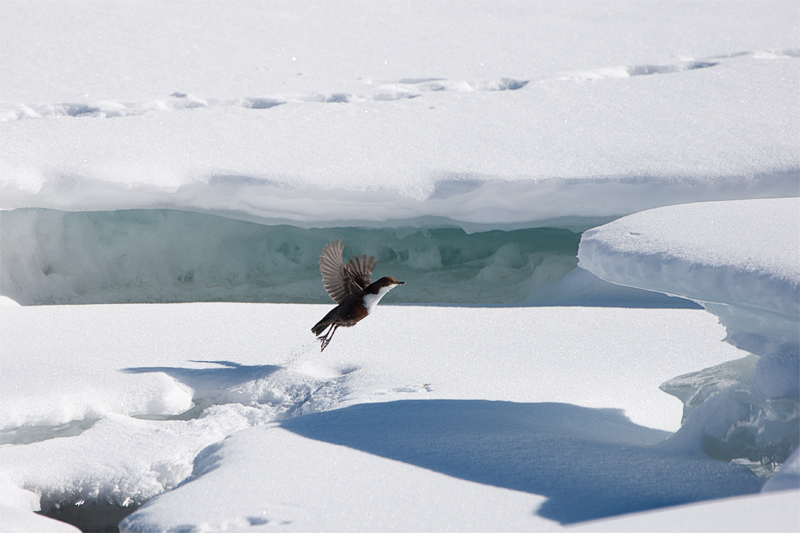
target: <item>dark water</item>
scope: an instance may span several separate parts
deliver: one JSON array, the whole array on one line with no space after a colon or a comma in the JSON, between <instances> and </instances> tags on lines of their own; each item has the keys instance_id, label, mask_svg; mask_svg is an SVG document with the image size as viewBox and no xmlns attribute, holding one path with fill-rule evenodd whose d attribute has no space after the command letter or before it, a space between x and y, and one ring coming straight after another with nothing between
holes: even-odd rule
<instances>
[{"instance_id":1,"label":"dark water","mask_svg":"<svg viewBox=\"0 0 800 533\"><path fill-rule=\"evenodd\" d=\"M125 507L113 504L107 504L87 503L80 505L72 503L43 505L43 508L47 507L46 511L39 512L39 514L74 526L86 533L115 533L119 531L118 525L124 518L138 509L139 505L133 504Z\"/></svg>"}]
</instances>

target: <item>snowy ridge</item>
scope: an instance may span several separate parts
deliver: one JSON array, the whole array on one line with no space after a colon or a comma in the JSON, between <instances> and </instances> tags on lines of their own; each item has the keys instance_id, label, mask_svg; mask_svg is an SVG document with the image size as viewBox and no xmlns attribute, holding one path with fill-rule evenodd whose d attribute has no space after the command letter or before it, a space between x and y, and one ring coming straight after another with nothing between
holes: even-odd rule
<instances>
[{"instance_id":1,"label":"snowy ridge","mask_svg":"<svg viewBox=\"0 0 800 533\"><path fill-rule=\"evenodd\" d=\"M388 78L376 70L351 77L346 88L325 76L297 76L289 85L300 90L227 91L221 96L195 85L151 99L94 99L32 103L5 103L8 148L0 158L0 209L47 208L70 211L163 208L197 211L272 224L291 224L303 227L362 225L429 225L431 218L472 231L555 225L582 225L655 207L697 201L797 196L799 126L785 110L796 106L798 50L776 47L777 52L745 52L608 68L578 70L573 83L553 74L532 72L528 76L458 77L442 75L411 77L412 69ZM44 117L48 120L13 120L24 117Z\"/></svg>"},{"instance_id":2,"label":"snowy ridge","mask_svg":"<svg viewBox=\"0 0 800 533\"><path fill-rule=\"evenodd\" d=\"M122 183L69 175L41 183L32 189L7 183L3 189L0 204L4 209L33 207L72 211L90 211L157 208L182 209L269 224L286 224L306 228L353 226L368 227L430 227L455 226L470 232L538 227L564 227L580 231L619 216L650 208L694 201L722 200L796 195L799 173L794 171L745 177L730 177L715 183L693 178L682 179L597 177L590 179L520 179L511 181L490 176L448 174L429 176L418 184L386 183L371 191L348 188L324 189L311 184L303 186L252 176L220 175L172 186L134 182Z\"/></svg>"}]
</instances>

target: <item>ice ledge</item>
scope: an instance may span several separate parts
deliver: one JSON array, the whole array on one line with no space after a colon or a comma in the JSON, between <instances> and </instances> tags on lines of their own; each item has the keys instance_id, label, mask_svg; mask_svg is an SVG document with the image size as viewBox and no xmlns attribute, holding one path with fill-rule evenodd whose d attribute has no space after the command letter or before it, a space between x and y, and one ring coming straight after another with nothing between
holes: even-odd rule
<instances>
[{"instance_id":1,"label":"ice ledge","mask_svg":"<svg viewBox=\"0 0 800 533\"><path fill-rule=\"evenodd\" d=\"M727 342L754 355L672 379L660 387L685 403L682 428L664 444L669 448L700 452L725 460L740 459L761 463L767 476L797 448L800 440L800 421L798 417L800 397L800 271L800 198L686 204L650 210L632 215L584 233L579 246L579 266L608 281L622 285L690 298L720 318L727 331Z\"/></svg>"},{"instance_id":2,"label":"ice ledge","mask_svg":"<svg viewBox=\"0 0 800 533\"><path fill-rule=\"evenodd\" d=\"M800 198L785 198L687 204L650 210L626 217L584 233L579 246L579 266L608 281L622 285L680 296L694 300L719 317L728 330L728 342L753 353L764 355L797 347L800 315Z\"/></svg>"}]
</instances>

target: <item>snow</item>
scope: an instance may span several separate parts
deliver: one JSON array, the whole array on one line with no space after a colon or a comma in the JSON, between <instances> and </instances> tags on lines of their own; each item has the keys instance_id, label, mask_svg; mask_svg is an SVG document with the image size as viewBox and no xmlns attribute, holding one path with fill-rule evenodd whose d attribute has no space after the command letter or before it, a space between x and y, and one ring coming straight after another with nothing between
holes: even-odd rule
<instances>
[{"instance_id":1,"label":"snow","mask_svg":"<svg viewBox=\"0 0 800 533\"><path fill-rule=\"evenodd\" d=\"M773 494L766 498L762 496L746 496L690 505L675 509L660 510L636 515L615 518L577 526L571 529L578 532L589 532L634 533L645 531L656 533L664 533L678 531L690 533L723 533L733 531L767 531L779 533L790 533L796 531L800 518L800 495L795 491Z\"/></svg>"},{"instance_id":2,"label":"snow","mask_svg":"<svg viewBox=\"0 0 800 533\"><path fill-rule=\"evenodd\" d=\"M199 528L220 529L221 524L241 524L254 519L299 530L335 529L369 531L394 529L436 531L443 529L517 531L532 528L557 529L556 519L564 522L666 501L679 501L706 490L700 478L716 475L732 485L747 486L748 480L707 460L692 461L689 469L683 462L636 446L650 430L634 426L616 413L594 412L560 404L508 404L501 402L433 402L408 400L365 405L295 418L274 429L256 428L238 433L202 455L196 463L193 479L181 488L151 502L120 524L123 531L143 531L189 524ZM243 493L220 512L212 510L220 495L215 486L239 486ZM599 465L589 488L578 478L587 464ZM294 473L300 468L314 482L293 482ZM619 494L608 495L607 482L620 488ZM199 512L182 504L188 499L198 503ZM647 481L657 476L662 480L657 487ZM579 510L573 503L577 496L584 503ZM555 472L562 481L551 484ZM353 497L353 486L358 486L358 497Z\"/></svg>"},{"instance_id":3,"label":"snow","mask_svg":"<svg viewBox=\"0 0 800 533\"><path fill-rule=\"evenodd\" d=\"M580 265L604 279L631 286L670 293L704 302L752 308L777 314L797 317L800 313L800 198L690 204L650 210L626 217L584 233L581 240L579 255Z\"/></svg>"},{"instance_id":4,"label":"snow","mask_svg":"<svg viewBox=\"0 0 800 533\"><path fill-rule=\"evenodd\" d=\"M354 367L372 376L365 381L395 379L360 392L347 385L355 398L380 398L396 388L416 388L430 382L442 397L515 401L563 401L589 407L621 407L637 423L674 432L680 425L680 403L659 391L658 385L689 367L712 366L745 355L720 341L725 333L705 312L674 309L530 308L479 308L392 306L385 301L357 327L340 330L322 357L308 329L334 305L181 304L158 306L131 305L12 307L0 308L3 318L3 375L1 427L51 426L112 415L152 417L178 415L202 398L204 405L231 402L268 402L276 392L265 388L291 357L312 359L298 362L302 375L309 372L316 379L331 379ZM573 382L596 383L608 380L608 390L572 387ZM658 365L640 359L640 353L663 353ZM52 324L52 335L35 335L41 324ZM362 369L362 358L380 364L373 370ZM531 386L531 376L546 375L549 379ZM402 286L385 297L390 300L406 286ZM281 385L293 390L299 383ZM304 388L290 394L306 394ZM569 366L569 374L558 369Z\"/></svg>"},{"instance_id":5,"label":"snow","mask_svg":"<svg viewBox=\"0 0 800 533\"><path fill-rule=\"evenodd\" d=\"M796 450L786 461L778 472L766 482L761 492L774 492L793 489L800 489L800 451Z\"/></svg>"},{"instance_id":6,"label":"snow","mask_svg":"<svg viewBox=\"0 0 800 533\"><path fill-rule=\"evenodd\" d=\"M122 532L161 530L188 524L200 530L243 529L252 525L278 525L289 530L311 531L316 530L369 531L397 529L404 531L438 531L442 529L515 531L535 525L547 530L558 529L557 524L531 518L531 511L545 499L541 496L491 487L483 484L468 482L396 461L390 461L346 447L327 445L295 435L283 429L255 429L241 432L206 452L198 461L195 480L127 518L121 525ZM240 493L238 497L224 500L224 506L220 506L219 486L235 486ZM183 504L187 499L199 505L190 507Z\"/></svg>"},{"instance_id":7,"label":"snow","mask_svg":"<svg viewBox=\"0 0 800 533\"><path fill-rule=\"evenodd\" d=\"M579 265L607 281L692 298L718 317L728 332L725 341L755 355L672 379L661 388L684 401L684 425L671 440L674 447L693 449L723 459L747 458L754 461L783 463L797 447L800 435L797 411L800 388L800 219L800 202L796 198L702 203L666 207L638 213L583 233L579 251Z\"/></svg>"},{"instance_id":8,"label":"snow","mask_svg":"<svg viewBox=\"0 0 800 533\"><path fill-rule=\"evenodd\" d=\"M66 523L53 520L9 506L4 505L0 505L0 519L2 519L2 526L4 533L27 533L31 532L52 533L78 533L80 530Z\"/></svg>"},{"instance_id":9,"label":"snow","mask_svg":"<svg viewBox=\"0 0 800 533\"><path fill-rule=\"evenodd\" d=\"M652 207L695 201L798 195L800 125L797 120L798 58L794 3L724 5L699 3L684 6L580 3L466 3L455 17L447 3L328 2L301 5L206 2L200 10L146 2L105 4L4 3L4 33L0 43L6 75L0 85L4 109L0 205L5 209L32 207L89 211L155 207L199 211L272 224L286 223L302 227L430 225L430 218L472 231L534 227L624 215Z\"/></svg>"},{"instance_id":10,"label":"snow","mask_svg":"<svg viewBox=\"0 0 800 533\"><path fill-rule=\"evenodd\" d=\"M797 430L800 149L800 55L797 2L458 2L295 2L11 1L0 5L0 139L0 530L74 530L51 516L91 529L119 523L125 532L242 530L271 524L297 530L490 530L561 529L568 524L603 530L798 529L797 492ZM330 309L315 265L322 247L332 237L347 241L346 255L369 253L381 259L376 272L407 281L355 328L340 331L323 355L308 329Z\"/></svg>"},{"instance_id":11,"label":"snow","mask_svg":"<svg viewBox=\"0 0 800 533\"><path fill-rule=\"evenodd\" d=\"M4 474L0 472L0 529L5 533L25 533L33 531L47 533L75 533L80 530L65 523L52 520L35 514L29 511L37 511L41 508L39 494L20 488L6 478Z\"/></svg>"},{"instance_id":12,"label":"snow","mask_svg":"<svg viewBox=\"0 0 800 533\"><path fill-rule=\"evenodd\" d=\"M769 356L786 351L798 354L800 324L800 200L792 198L693 204L650 210L627 217L584 233L579 248L579 265L606 280L629 286L660 291L693 299L720 317L728 332L728 342L759 355Z\"/></svg>"},{"instance_id":13,"label":"snow","mask_svg":"<svg viewBox=\"0 0 800 533\"><path fill-rule=\"evenodd\" d=\"M278 509L268 505L269 520L292 520L300 530L341 515L320 511L316 519L307 511L284 514L283 508L335 509L342 499L359 506L369 493L382 505L397 505L392 495L409 483L435 494L446 485L448 498L434 508L455 508L442 514L412 498L403 516L411 522L433 513L430 529L439 529L467 503L482 510L511 490L518 509L496 527L515 529L522 519L538 524L589 518L604 513L759 491L763 482L744 467L653 450L647 446L662 440L680 425L680 403L658 390L658 384L691 366L710 366L742 356L740 351L720 341L724 333L713 317L700 310L670 309L546 308L458 308L381 305L355 328L340 331L323 355L307 330L330 306L310 305L199 304L2 307L2 436L18 445L0 446L0 470L18 486L35 488L46 510L56 502L139 504L167 490L163 505L155 500L130 517L132 530L146 530L156 523L184 524L195 513L197 526L261 515L265 501L282 501ZM609 507L601 501L578 516L557 495L575 491L579 470L567 477L570 466L587 463L605 464L603 490L611 482L643 496L626 507ZM269 493L234 489L214 477L199 476L203 454L209 453L221 445L239 450L229 459L215 460L215 475L241 479L240 469L263 468L267 473L279 462L287 475L251 479L259 487L269 478L278 485ZM487 445L487 435L496 435L498 469L487 468L491 486L472 458ZM328 468L334 463L346 465L322 477L307 467L310 456ZM362 481L329 491L326 480L357 475ZM536 477L500 475L533 461ZM544 501L539 496L555 498L553 515L532 514ZM552 439L558 440L560 453L540 464L528 454L552 454ZM727 479L723 494L718 483L705 484L692 472L708 472L712 479ZM308 480L334 497L335 501L314 499ZM427 459L414 449L436 450L436 438L450 465L437 454ZM338 458L372 456L363 468L375 477L361 476L360 460ZM466 515L460 520L492 520L500 514ZM398 487L383 493L383 483L398 476ZM342 434L325 431L331 425L352 428ZM380 527L383 523L363 519L362 529ZM231 513L212 517L213 509L229 509ZM46 323L53 335L37 334ZM300 444L304 434L317 444ZM208 493L205 505L196 491Z\"/></svg>"}]
</instances>

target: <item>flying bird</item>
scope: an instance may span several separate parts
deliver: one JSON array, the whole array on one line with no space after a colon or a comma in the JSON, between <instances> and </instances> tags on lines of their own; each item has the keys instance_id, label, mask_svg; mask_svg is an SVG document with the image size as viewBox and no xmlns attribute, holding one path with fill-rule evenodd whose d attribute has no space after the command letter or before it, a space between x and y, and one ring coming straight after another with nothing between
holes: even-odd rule
<instances>
[{"instance_id":1,"label":"flying bird","mask_svg":"<svg viewBox=\"0 0 800 533\"><path fill-rule=\"evenodd\" d=\"M338 305L327 314L311 330L321 342L321 352L326 348L338 326L351 327L367 316L389 290L405 283L388 276L371 283L370 276L378 261L371 255L368 259L365 253L360 259L357 255L345 265L342 258L345 243L337 239L330 242L324 247L319 263L324 285L327 292ZM327 327L327 333L321 335Z\"/></svg>"}]
</instances>

